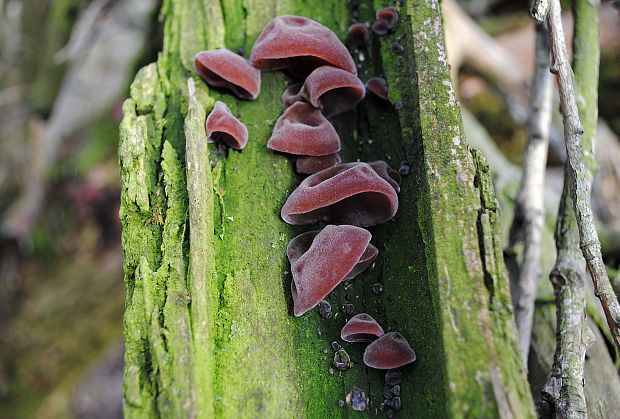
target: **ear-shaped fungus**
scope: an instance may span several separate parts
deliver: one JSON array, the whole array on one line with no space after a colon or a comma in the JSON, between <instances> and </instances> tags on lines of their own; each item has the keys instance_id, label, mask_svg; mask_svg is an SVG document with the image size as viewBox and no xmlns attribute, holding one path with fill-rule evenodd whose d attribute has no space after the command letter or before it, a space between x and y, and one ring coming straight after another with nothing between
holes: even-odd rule
<instances>
[{"instance_id":1,"label":"ear-shaped fungus","mask_svg":"<svg viewBox=\"0 0 620 419\"><path fill-rule=\"evenodd\" d=\"M399 332L389 332L373 342L369 344L364 353L363 358L363 362L369 367L377 369L392 369L401 367L415 361L416 357L415 353L405 338Z\"/></svg>"},{"instance_id":2,"label":"ear-shaped fungus","mask_svg":"<svg viewBox=\"0 0 620 419\"><path fill-rule=\"evenodd\" d=\"M300 234L290 241L287 247L287 255L292 267L300 256L309 250L315 237L320 233L320 230L316 230ZM363 272L374 260L378 254L378 249L370 243L368 243L366 248L364 251L359 257L355 265L342 279L342 281L351 280ZM338 226L340 227L352 227L354 226Z\"/></svg>"},{"instance_id":3,"label":"ear-shaped fungus","mask_svg":"<svg viewBox=\"0 0 620 419\"><path fill-rule=\"evenodd\" d=\"M293 74L304 77L317 67L327 64L341 68L357 75L357 70L354 62L346 48L334 33L328 28L315 21L304 17L286 15L277 17L268 23L259 36L252 49L250 63L255 67L261 70L268 70L289 69Z\"/></svg>"},{"instance_id":4,"label":"ear-shaped fungus","mask_svg":"<svg viewBox=\"0 0 620 419\"><path fill-rule=\"evenodd\" d=\"M305 233L291 240L287 248L287 254L291 263L291 268L293 279L291 286L295 316L300 316L314 307L330 293L356 265L369 245L371 234L366 229L348 225L339 226L329 225L318 233L314 232Z\"/></svg>"},{"instance_id":5,"label":"ear-shaped fungus","mask_svg":"<svg viewBox=\"0 0 620 419\"><path fill-rule=\"evenodd\" d=\"M383 336L384 332L380 325L376 321L376 320L366 313L361 313L352 317L341 330L341 339L347 342L371 342L377 338Z\"/></svg>"},{"instance_id":6,"label":"ear-shaped fungus","mask_svg":"<svg viewBox=\"0 0 620 419\"><path fill-rule=\"evenodd\" d=\"M304 174L311 174L316 173L320 171L341 163L341 158L338 153L334 153L323 156L301 156L297 158L296 163L296 169L297 173Z\"/></svg>"},{"instance_id":7,"label":"ear-shaped fungus","mask_svg":"<svg viewBox=\"0 0 620 419\"><path fill-rule=\"evenodd\" d=\"M295 83L288 86L285 90L281 98L285 109L287 108L296 102L302 100L301 94L301 90L304 84L301 83Z\"/></svg>"},{"instance_id":8,"label":"ear-shaped fungus","mask_svg":"<svg viewBox=\"0 0 620 419\"><path fill-rule=\"evenodd\" d=\"M380 161L367 162L377 173L392 186L397 193L400 192L401 177L399 172L391 168L385 161L379 160Z\"/></svg>"},{"instance_id":9,"label":"ear-shaped fungus","mask_svg":"<svg viewBox=\"0 0 620 419\"><path fill-rule=\"evenodd\" d=\"M355 107L363 98L365 94L365 87L362 81L356 76L351 73L335 67L329 66L321 66L314 70L306 79L300 92L301 96L316 108L321 109L323 114L328 118L345 112Z\"/></svg>"},{"instance_id":10,"label":"ear-shaped fungus","mask_svg":"<svg viewBox=\"0 0 620 419\"><path fill-rule=\"evenodd\" d=\"M288 107L276 122L271 136L266 147L273 150L291 154L314 156L322 156L338 152L340 148L340 140L334 128L318 109L313 108L310 104L303 102L295 102L292 106Z\"/></svg>"},{"instance_id":11,"label":"ear-shaped fungus","mask_svg":"<svg viewBox=\"0 0 620 419\"><path fill-rule=\"evenodd\" d=\"M341 224L350 224L364 227L380 224L392 218L396 213L398 206L398 198L395 189L369 165L362 162L355 162L335 166L314 174L305 179L291 194L285 203L281 211L282 219L290 224L298 225L315 223L321 221L325 221Z\"/></svg>"},{"instance_id":12,"label":"ear-shaped fungus","mask_svg":"<svg viewBox=\"0 0 620 419\"><path fill-rule=\"evenodd\" d=\"M206 131L209 142L222 142L235 149L242 149L246 146L248 139L248 131L244 124L234 117L227 105L223 102L217 101L213 109L206 120Z\"/></svg>"},{"instance_id":13,"label":"ear-shaped fungus","mask_svg":"<svg viewBox=\"0 0 620 419\"><path fill-rule=\"evenodd\" d=\"M355 45L359 47L366 47L368 43L369 39L368 24L360 23L353 23L348 29L348 39Z\"/></svg>"},{"instance_id":14,"label":"ear-shaped fungus","mask_svg":"<svg viewBox=\"0 0 620 419\"><path fill-rule=\"evenodd\" d=\"M366 83L366 89L373 94L378 97L386 101L389 101L388 95L387 84L386 80L380 77L371 77Z\"/></svg>"},{"instance_id":15,"label":"ear-shaped fungus","mask_svg":"<svg viewBox=\"0 0 620 419\"><path fill-rule=\"evenodd\" d=\"M260 71L253 67L243 58L231 51L226 49L215 49L217 50L204 51L197 53L194 58L194 64L197 74L210 85L232 91L235 95L242 99L252 100L256 98L260 92L260 88L261 78Z\"/></svg>"},{"instance_id":16,"label":"ear-shaped fungus","mask_svg":"<svg viewBox=\"0 0 620 419\"><path fill-rule=\"evenodd\" d=\"M376 12L376 19L382 21L385 25L390 31L396 28L399 19L399 15L397 11L394 7L383 7Z\"/></svg>"}]
</instances>

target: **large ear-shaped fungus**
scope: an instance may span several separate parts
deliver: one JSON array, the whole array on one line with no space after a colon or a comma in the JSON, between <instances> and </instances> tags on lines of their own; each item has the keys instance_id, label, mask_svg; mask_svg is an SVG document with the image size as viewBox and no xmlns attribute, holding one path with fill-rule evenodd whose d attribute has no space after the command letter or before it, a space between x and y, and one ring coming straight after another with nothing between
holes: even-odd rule
<instances>
[{"instance_id":1,"label":"large ear-shaped fungus","mask_svg":"<svg viewBox=\"0 0 620 419\"><path fill-rule=\"evenodd\" d=\"M357 75L357 70L354 62L346 48L334 33L328 28L315 21L304 17L286 15L277 17L267 24L253 46L250 57L250 63L255 67L261 70L268 70L289 69L293 74L304 77L317 67L327 64L341 68Z\"/></svg>"},{"instance_id":2,"label":"large ear-shaped fungus","mask_svg":"<svg viewBox=\"0 0 620 419\"><path fill-rule=\"evenodd\" d=\"M371 77L366 83L366 89L373 94L378 97L386 101L389 101L388 93L387 84L386 80L380 77Z\"/></svg>"},{"instance_id":3,"label":"large ear-shaped fungus","mask_svg":"<svg viewBox=\"0 0 620 419\"><path fill-rule=\"evenodd\" d=\"M364 227L380 224L392 218L396 213L398 206L398 197L393 187L385 180L368 164L361 162L354 162L331 167L308 177L293 191L285 203L281 211L282 219L290 224L298 225L315 223L321 221L327 221L339 224L350 224Z\"/></svg>"},{"instance_id":4,"label":"large ear-shaped fungus","mask_svg":"<svg viewBox=\"0 0 620 419\"><path fill-rule=\"evenodd\" d=\"M235 149L242 149L246 146L248 139L248 131L244 124L234 117L227 105L223 102L217 101L213 109L206 120L206 131L209 142L222 142Z\"/></svg>"},{"instance_id":5,"label":"large ear-shaped fungus","mask_svg":"<svg viewBox=\"0 0 620 419\"><path fill-rule=\"evenodd\" d=\"M400 190L401 177L399 172L391 168L385 161L379 160L380 161L367 162L377 173L392 186L398 194Z\"/></svg>"},{"instance_id":6,"label":"large ear-shaped fungus","mask_svg":"<svg viewBox=\"0 0 620 419\"><path fill-rule=\"evenodd\" d=\"M363 358L363 362L369 367L377 369L392 369L401 367L415 361L416 357L415 353L405 338L399 332L389 332L373 342L369 344L364 353Z\"/></svg>"},{"instance_id":7,"label":"large ear-shaped fungus","mask_svg":"<svg viewBox=\"0 0 620 419\"><path fill-rule=\"evenodd\" d=\"M261 76L260 71L250 65L245 59L231 51L226 49L217 49L215 50L203 51L196 54L194 64L197 74L210 85L232 91L237 96L242 99L250 100L256 99L260 91Z\"/></svg>"},{"instance_id":8,"label":"large ear-shaped fungus","mask_svg":"<svg viewBox=\"0 0 620 419\"><path fill-rule=\"evenodd\" d=\"M286 153L299 155L322 156L338 152L340 148L340 140L334 128L318 109L313 108L310 104L303 102L295 102L292 106L288 107L277 121L267 145L269 149Z\"/></svg>"},{"instance_id":9,"label":"large ear-shaped fungus","mask_svg":"<svg viewBox=\"0 0 620 419\"><path fill-rule=\"evenodd\" d=\"M287 253L291 266L293 266L299 257L308 251L314 239L320 232L320 230L316 230L300 234L290 241L287 247ZM366 248L359 258L355 266L341 279L344 281L352 279L362 273L378 255L378 249L370 243L368 243Z\"/></svg>"},{"instance_id":10,"label":"large ear-shaped fungus","mask_svg":"<svg viewBox=\"0 0 620 419\"><path fill-rule=\"evenodd\" d=\"M351 73L335 67L329 66L321 66L314 70L306 79L300 93L302 97L316 108L321 109L323 114L328 118L332 117L345 112L355 107L363 98L365 94L365 87L362 81L356 76Z\"/></svg>"},{"instance_id":11,"label":"large ear-shaped fungus","mask_svg":"<svg viewBox=\"0 0 620 419\"><path fill-rule=\"evenodd\" d=\"M341 339L347 342L371 342L377 338L384 335L384 331L372 316L365 313L361 313L352 317L341 330Z\"/></svg>"},{"instance_id":12,"label":"large ear-shaped fungus","mask_svg":"<svg viewBox=\"0 0 620 419\"><path fill-rule=\"evenodd\" d=\"M311 174L316 173L320 171L341 163L341 158L338 153L334 153L323 156L301 156L297 158L296 163L296 169L297 173L304 174Z\"/></svg>"},{"instance_id":13,"label":"large ear-shaped fungus","mask_svg":"<svg viewBox=\"0 0 620 419\"><path fill-rule=\"evenodd\" d=\"M291 286L295 316L300 316L314 307L330 293L356 265L368 246L372 235L366 230L358 227L347 225L339 226L329 225L317 234L313 232L302 234L291 241L287 248L287 254L291 263L291 268L293 279Z\"/></svg>"}]
</instances>

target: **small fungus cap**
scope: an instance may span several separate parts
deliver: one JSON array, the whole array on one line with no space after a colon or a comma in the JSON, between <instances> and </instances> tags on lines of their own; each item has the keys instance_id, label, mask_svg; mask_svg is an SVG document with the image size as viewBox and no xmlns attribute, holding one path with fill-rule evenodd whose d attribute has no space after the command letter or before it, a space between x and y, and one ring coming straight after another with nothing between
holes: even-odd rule
<instances>
[{"instance_id":1,"label":"small fungus cap","mask_svg":"<svg viewBox=\"0 0 620 419\"><path fill-rule=\"evenodd\" d=\"M204 51L195 54L194 66L197 73L206 83L212 86L229 90L241 99L252 100L256 98L260 92L261 77L260 71L250 65L245 59L229 50L225 49L218 49L214 50Z\"/></svg>"},{"instance_id":2,"label":"small fungus cap","mask_svg":"<svg viewBox=\"0 0 620 419\"><path fill-rule=\"evenodd\" d=\"M386 80L380 77L371 77L366 83L366 89L373 94L378 97L386 101L389 101L388 94L387 84Z\"/></svg>"},{"instance_id":3,"label":"small fungus cap","mask_svg":"<svg viewBox=\"0 0 620 419\"><path fill-rule=\"evenodd\" d=\"M359 47L366 47L369 41L369 34L368 29L369 25L362 23L355 23L349 26L347 33L348 38L353 44Z\"/></svg>"},{"instance_id":4,"label":"small fungus cap","mask_svg":"<svg viewBox=\"0 0 620 419\"><path fill-rule=\"evenodd\" d=\"M320 111L309 104L304 102L296 102L287 108L277 121L267 145L268 149L290 154L312 156L323 156L336 153L340 150L340 140L336 131L329 121L322 115Z\"/></svg>"},{"instance_id":5,"label":"small fungus cap","mask_svg":"<svg viewBox=\"0 0 620 419\"><path fill-rule=\"evenodd\" d=\"M376 11L376 19L381 21L384 23L388 30L392 30L396 28L399 20L399 15L395 7L390 6L388 7L384 7Z\"/></svg>"},{"instance_id":6,"label":"small fungus cap","mask_svg":"<svg viewBox=\"0 0 620 419\"><path fill-rule=\"evenodd\" d=\"M352 73L357 74L356 66L347 49L333 32L328 28L313 20L299 16L284 15L276 17L266 25L253 46L250 57L250 63L255 67L261 70L268 70L289 69L293 74L304 77L317 67L327 64L341 68Z\"/></svg>"},{"instance_id":7,"label":"small fungus cap","mask_svg":"<svg viewBox=\"0 0 620 419\"><path fill-rule=\"evenodd\" d=\"M415 361L416 357L415 353L405 338L399 332L389 332L373 342L369 344L364 353L363 358L363 363L372 368L379 369L392 369L401 367Z\"/></svg>"},{"instance_id":8,"label":"small fungus cap","mask_svg":"<svg viewBox=\"0 0 620 419\"><path fill-rule=\"evenodd\" d=\"M383 330L373 317L365 313L361 313L352 317L341 330L341 339L348 342L370 342L384 335L384 331Z\"/></svg>"},{"instance_id":9,"label":"small fungus cap","mask_svg":"<svg viewBox=\"0 0 620 419\"><path fill-rule=\"evenodd\" d=\"M300 92L301 97L317 108L321 109L322 113L328 118L338 115L354 108L363 98L365 94L365 88L364 84L358 77L351 73L335 67L329 66L321 66L314 70L306 79Z\"/></svg>"},{"instance_id":10,"label":"small fungus cap","mask_svg":"<svg viewBox=\"0 0 620 419\"><path fill-rule=\"evenodd\" d=\"M248 131L244 124L239 121L231 112L227 105L223 102L217 101L213 109L206 119L206 129L208 142L222 142L234 149L242 149L246 146L248 139Z\"/></svg>"},{"instance_id":11,"label":"small fungus cap","mask_svg":"<svg viewBox=\"0 0 620 419\"><path fill-rule=\"evenodd\" d=\"M291 288L294 305L293 309L295 316L300 316L313 308L331 292L356 265L368 246L372 235L367 230L357 227L348 225L340 226L329 225L319 232L308 232L294 238L287 247L287 255L291 264L291 269L293 277Z\"/></svg>"},{"instance_id":12,"label":"small fungus cap","mask_svg":"<svg viewBox=\"0 0 620 419\"><path fill-rule=\"evenodd\" d=\"M285 203L281 211L281 216L287 223L295 225L310 224L322 221L340 224L350 224L364 227L380 224L389 220L395 215L398 208L398 197L392 185L384 179L368 164L361 162L353 162L334 166L314 174L305 179L291 194Z\"/></svg>"},{"instance_id":13,"label":"small fungus cap","mask_svg":"<svg viewBox=\"0 0 620 419\"><path fill-rule=\"evenodd\" d=\"M297 173L302 174L311 174L316 173L323 170L341 163L341 158L338 153L334 153L323 156L299 156L296 161L296 169Z\"/></svg>"}]
</instances>

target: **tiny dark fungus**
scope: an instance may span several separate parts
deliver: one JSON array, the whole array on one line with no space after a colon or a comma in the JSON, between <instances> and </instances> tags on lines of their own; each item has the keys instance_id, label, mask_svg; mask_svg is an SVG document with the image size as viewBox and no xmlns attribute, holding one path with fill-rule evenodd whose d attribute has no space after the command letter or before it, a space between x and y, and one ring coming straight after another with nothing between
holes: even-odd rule
<instances>
[{"instance_id":1,"label":"tiny dark fungus","mask_svg":"<svg viewBox=\"0 0 620 419\"><path fill-rule=\"evenodd\" d=\"M350 224L364 227L380 224L389 220L394 216L398 208L398 197L392 185L385 180L368 164L361 162L355 162L337 165L314 174L305 179L291 194L285 203L281 211L281 216L287 223L297 225L310 224L322 221L344 224Z\"/></svg>"},{"instance_id":2,"label":"tiny dark fungus","mask_svg":"<svg viewBox=\"0 0 620 419\"><path fill-rule=\"evenodd\" d=\"M304 102L296 102L291 106L287 108L277 121L267 145L269 149L281 152L298 155L321 156L336 153L340 150L340 140L334 128L319 110Z\"/></svg>"},{"instance_id":3,"label":"tiny dark fungus","mask_svg":"<svg viewBox=\"0 0 620 419\"><path fill-rule=\"evenodd\" d=\"M323 156L301 156L297 158L296 163L296 169L297 173L304 174L312 174L328 168L341 163L341 158L338 153L334 153Z\"/></svg>"},{"instance_id":4,"label":"tiny dark fungus","mask_svg":"<svg viewBox=\"0 0 620 419\"><path fill-rule=\"evenodd\" d=\"M369 344L364 353L363 358L364 363L371 368L380 369L392 369L401 367L415 361L416 357L415 353L404 337L399 332L389 332L373 342Z\"/></svg>"},{"instance_id":5,"label":"tiny dark fungus","mask_svg":"<svg viewBox=\"0 0 620 419\"><path fill-rule=\"evenodd\" d=\"M327 64L341 68L352 73L357 74L356 66L345 46L331 30L317 22L304 17L286 15L276 17L266 25L253 46L250 57L250 63L255 67L261 70L269 70L288 69L293 74L300 77L306 77L311 71L320 66Z\"/></svg>"},{"instance_id":6,"label":"tiny dark fungus","mask_svg":"<svg viewBox=\"0 0 620 419\"><path fill-rule=\"evenodd\" d=\"M321 66L314 70L306 79L300 92L301 97L311 104L316 108L321 109L322 113L328 118L338 115L354 108L363 98L365 94L365 87L363 82L356 76L347 71L331 66Z\"/></svg>"},{"instance_id":7,"label":"tiny dark fungus","mask_svg":"<svg viewBox=\"0 0 620 419\"><path fill-rule=\"evenodd\" d=\"M389 102L388 94L387 83L385 79L380 77L371 77L366 83L366 89L377 97L382 99Z\"/></svg>"},{"instance_id":8,"label":"tiny dark fungus","mask_svg":"<svg viewBox=\"0 0 620 419\"><path fill-rule=\"evenodd\" d=\"M260 92L260 88L261 78L260 71L253 67L242 57L227 49L217 49L215 50L203 51L196 54L194 64L197 74L208 84L215 87L225 89L230 91L240 98L248 100L255 99Z\"/></svg>"},{"instance_id":9,"label":"tiny dark fungus","mask_svg":"<svg viewBox=\"0 0 620 419\"><path fill-rule=\"evenodd\" d=\"M369 25L364 23L353 23L348 29L348 38L352 44L358 47L366 47L369 41L369 33L368 31Z\"/></svg>"},{"instance_id":10,"label":"tiny dark fungus","mask_svg":"<svg viewBox=\"0 0 620 419\"><path fill-rule=\"evenodd\" d=\"M382 20L378 19L372 24L371 28L374 33L379 36L383 36L387 34L389 30L386 23Z\"/></svg>"},{"instance_id":11,"label":"tiny dark fungus","mask_svg":"<svg viewBox=\"0 0 620 419\"><path fill-rule=\"evenodd\" d=\"M404 48L401 44L397 42L393 42L392 45L392 50L395 54L399 55L404 53Z\"/></svg>"},{"instance_id":12,"label":"tiny dark fungus","mask_svg":"<svg viewBox=\"0 0 620 419\"><path fill-rule=\"evenodd\" d=\"M384 22L386 26L390 31L396 28L399 20L399 15L397 11L394 7L383 7L376 12L376 19Z\"/></svg>"},{"instance_id":13,"label":"tiny dark fungus","mask_svg":"<svg viewBox=\"0 0 620 419\"><path fill-rule=\"evenodd\" d=\"M341 331L341 337L344 341L351 342L370 342L383 335L384 335L384 331L374 318L365 313L360 313L360 314L353 316L344 326Z\"/></svg>"},{"instance_id":14,"label":"tiny dark fungus","mask_svg":"<svg viewBox=\"0 0 620 419\"><path fill-rule=\"evenodd\" d=\"M231 112L227 105L223 102L217 101L213 109L206 120L206 131L209 142L222 142L234 149L242 149L246 146L248 139L248 131L244 124L239 121Z\"/></svg>"},{"instance_id":15,"label":"tiny dark fungus","mask_svg":"<svg viewBox=\"0 0 620 419\"><path fill-rule=\"evenodd\" d=\"M344 278L355 267L369 245L371 235L366 229L348 225L339 226L329 225L318 233L314 232L304 233L291 240L287 248L287 255L291 264L293 279L291 286L295 316L300 316L319 304Z\"/></svg>"}]
</instances>

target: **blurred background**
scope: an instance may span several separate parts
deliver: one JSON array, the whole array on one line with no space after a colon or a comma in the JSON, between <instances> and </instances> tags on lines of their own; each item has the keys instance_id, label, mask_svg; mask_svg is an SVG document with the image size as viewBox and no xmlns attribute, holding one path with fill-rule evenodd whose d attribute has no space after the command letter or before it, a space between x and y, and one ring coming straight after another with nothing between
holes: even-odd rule
<instances>
[{"instance_id":1,"label":"blurred background","mask_svg":"<svg viewBox=\"0 0 620 419\"><path fill-rule=\"evenodd\" d=\"M0 417L64 417L121 418L123 281L118 213L120 186L116 152L122 103L135 73L142 65L156 60L161 44L160 0L0 0ZM488 157L502 206L509 207L516 193L526 136L528 86L534 61L534 28L528 13L528 1L489 0L443 1L446 35L455 88L464 107L463 118L468 140ZM617 270L620 259L620 30L620 14L612 2L603 2L600 15L601 47L597 157L599 168L593 190L593 204L599 224L605 259L616 286L620 283ZM559 115L555 115L548 161L546 199L549 203L551 228L562 187L562 165L565 155ZM505 234L513 218L505 216L502 222ZM571 36L571 17L566 13L567 38Z\"/></svg>"}]
</instances>

